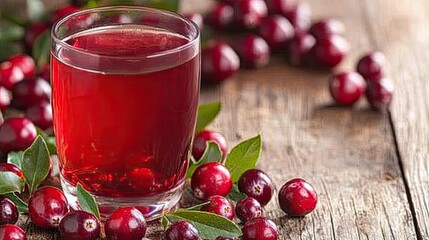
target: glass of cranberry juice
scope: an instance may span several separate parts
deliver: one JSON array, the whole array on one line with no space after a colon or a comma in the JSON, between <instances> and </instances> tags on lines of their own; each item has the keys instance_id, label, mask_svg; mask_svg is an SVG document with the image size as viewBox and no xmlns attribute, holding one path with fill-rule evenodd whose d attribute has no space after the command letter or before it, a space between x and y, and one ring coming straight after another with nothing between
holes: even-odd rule
<instances>
[{"instance_id":1,"label":"glass of cranberry juice","mask_svg":"<svg viewBox=\"0 0 429 240\"><path fill-rule=\"evenodd\" d=\"M140 7L105 7L86 10L69 15L55 24L51 34L51 68L52 100L54 119L54 128L60 164L62 186L72 207L77 209L76 187L78 183L95 196L104 217L119 206L137 206L149 220L158 217L174 208L181 196L189 161L191 144L193 140L199 94L200 70L200 60L199 31L196 25L177 14L165 11Z\"/></svg>"}]
</instances>

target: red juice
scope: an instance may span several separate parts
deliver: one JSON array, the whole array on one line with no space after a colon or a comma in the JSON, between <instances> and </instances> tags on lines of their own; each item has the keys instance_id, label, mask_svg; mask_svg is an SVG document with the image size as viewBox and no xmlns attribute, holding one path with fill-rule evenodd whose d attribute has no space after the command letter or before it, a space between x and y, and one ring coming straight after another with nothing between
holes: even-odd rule
<instances>
[{"instance_id":1,"label":"red juice","mask_svg":"<svg viewBox=\"0 0 429 240\"><path fill-rule=\"evenodd\" d=\"M154 67L150 59L141 60L143 56L171 51L190 42L186 37L163 30L135 25L99 28L70 37L65 42L84 52L95 54L86 58L79 57L71 51L59 51L58 57L52 56L52 77L54 125L62 177L74 186L79 182L86 189L97 196L116 197L136 197L156 195L173 189L183 183L188 164L195 125L199 86L199 55L177 54L173 57L165 58ZM89 70L85 66L101 69L110 69L105 72ZM124 57L132 60L120 60Z\"/></svg>"}]
</instances>

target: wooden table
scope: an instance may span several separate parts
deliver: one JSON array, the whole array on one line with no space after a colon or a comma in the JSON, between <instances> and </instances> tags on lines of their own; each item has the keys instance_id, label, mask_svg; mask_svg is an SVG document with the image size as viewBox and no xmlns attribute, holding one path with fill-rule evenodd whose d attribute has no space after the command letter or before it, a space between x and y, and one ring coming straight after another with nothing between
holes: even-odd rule
<instances>
[{"instance_id":1,"label":"wooden table","mask_svg":"<svg viewBox=\"0 0 429 240\"><path fill-rule=\"evenodd\" d=\"M214 87L202 87L201 102L220 100L223 104L223 110L211 128L222 131L226 136L230 146L259 132L263 134L263 151L259 166L270 174L278 188L287 180L294 177L303 177L313 184L319 195L319 203L315 211L304 218L290 218L281 212L275 199L266 207L266 215L273 219L280 228L281 239L342 239L346 240L369 239L429 239L429 128L429 103L427 99L429 90L429 0L405 0L308 0L312 7L314 18L333 17L343 21L347 27L347 37L352 47L349 57L337 69L352 70L358 58L367 51L378 49L386 54L388 61L388 76L394 81L396 88L393 102L388 113L380 113L369 110L366 102L362 100L354 109L334 107L327 87L328 73L311 71L289 67L281 56L273 57L269 66L261 70L244 70L222 84ZM59 239L56 232L37 229L23 218L22 223L31 239ZM204 4L210 3L196 0L197 4L189 4L205 9Z\"/></svg>"}]
</instances>

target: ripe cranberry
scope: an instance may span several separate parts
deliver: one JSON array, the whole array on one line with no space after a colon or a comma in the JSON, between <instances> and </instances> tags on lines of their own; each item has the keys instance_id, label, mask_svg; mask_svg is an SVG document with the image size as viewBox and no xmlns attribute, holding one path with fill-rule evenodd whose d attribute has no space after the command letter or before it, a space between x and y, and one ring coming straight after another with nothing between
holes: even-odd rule
<instances>
[{"instance_id":1,"label":"ripe cranberry","mask_svg":"<svg viewBox=\"0 0 429 240\"><path fill-rule=\"evenodd\" d=\"M300 66L304 65L305 62L308 57L308 54L310 50L315 44L316 40L313 36L307 33L299 33L301 34L296 34L295 36L291 41L289 45L288 58L291 65L296 66Z\"/></svg>"},{"instance_id":2,"label":"ripe cranberry","mask_svg":"<svg viewBox=\"0 0 429 240\"><path fill-rule=\"evenodd\" d=\"M165 239L168 240L199 240L199 234L196 228L192 225L186 221L180 220L182 221L177 221L172 223L168 228L165 233Z\"/></svg>"},{"instance_id":3,"label":"ripe cranberry","mask_svg":"<svg viewBox=\"0 0 429 240\"><path fill-rule=\"evenodd\" d=\"M32 23L26 27L24 35L24 44L26 48L29 52L31 52L35 41L38 36L48 29L49 29L49 25L46 23Z\"/></svg>"},{"instance_id":4,"label":"ripe cranberry","mask_svg":"<svg viewBox=\"0 0 429 240\"><path fill-rule=\"evenodd\" d=\"M317 67L326 68L332 68L339 64L343 60L347 54L349 50L349 45L346 40L342 37L338 35L330 35L330 36L316 40L316 44L312 48L309 53L309 59L310 63Z\"/></svg>"},{"instance_id":5,"label":"ripe cranberry","mask_svg":"<svg viewBox=\"0 0 429 240\"><path fill-rule=\"evenodd\" d=\"M382 110L388 108L391 102L392 101L394 88L392 82L387 78L383 78L378 81L372 81L368 82L368 85L366 93L367 100L374 109Z\"/></svg>"},{"instance_id":6,"label":"ripe cranberry","mask_svg":"<svg viewBox=\"0 0 429 240\"><path fill-rule=\"evenodd\" d=\"M216 240L234 240L237 238L232 238L220 236L221 237L217 237Z\"/></svg>"},{"instance_id":7,"label":"ripe cranberry","mask_svg":"<svg viewBox=\"0 0 429 240\"><path fill-rule=\"evenodd\" d=\"M105 228L106 236L108 240L116 240L120 239L135 240L140 240L144 237L146 233L147 225L144 217L142 213L137 209L133 207L121 207L116 210L112 213L108 219L105 224Z\"/></svg>"},{"instance_id":8,"label":"ripe cranberry","mask_svg":"<svg viewBox=\"0 0 429 240\"><path fill-rule=\"evenodd\" d=\"M259 33L261 37L265 39L269 46L272 52L285 51L290 41L294 35L294 28L288 20L282 16L278 15L274 15L266 18L262 23L259 29Z\"/></svg>"},{"instance_id":9,"label":"ripe cranberry","mask_svg":"<svg viewBox=\"0 0 429 240\"><path fill-rule=\"evenodd\" d=\"M201 59L201 64L202 80L210 82L219 83L223 81L237 72L240 66L240 61L238 56L230 46L226 44L222 43L214 43L207 46L202 50Z\"/></svg>"},{"instance_id":10,"label":"ripe cranberry","mask_svg":"<svg viewBox=\"0 0 429 240\"><path fill-rule=\"evenodd\" d=\"M25 111L25 117L31 120L35 125L43 130L45 130L51 127L52 127L52 120L53 122L51 104L47 102L43 102L39 105L35 105L29 108Z\"/></svg>"},{"instance_id":11,"label":"ripe cranberry","mask_svg":"<svg viewBox=\"0 0 429 240\"><path fill-rule=\"evenodd\" d=\"M335 19L323 19L312 24L311 28L309 29L309 33L313 35L316 38L324 38L331 35L340 35L345 33L345 28L344 24L340 21Z\"/></svg>"},{"instance_id":12,"label":"ripe cranberry","mask_svg":"<svg viewBox=\"0 0 429 240\"><path fill-rule=\"evenodd\" d=\"M224 197L223 196L215 195L216 196L212 196L208 199L209 203L201 208L202 211L205 211L217 214L218 215L222 216L231 220L233 220L234 216L235 216L234 209L233 205Z\"/></svg>"},{"instance_id":13,"label":"ripe cranberry","mask_svg":"<svg viewBox=\"0 0 429 240\"><path fill-rule=\"evenodd\" d=\"M199 28L201 31L204 27L203 22L203 18L201 14L199 13L190 13L183 16L187 17L186 18L194 22Z\"/></svg>"},{"instance_id":14,"label":"ripe cranberry","mask_svg":"<svg viewBox=\"0 0 429 240\"><path fill-rule=\"evenodd\" d=\"M266 41L262 38L258 36L254 35L246 35L237 43L235 48L240 58L241 64L248 68L261 68L265 66L269 63L270 57L270 49Z\"/></svg>"},{"instance_id":15,"label":"ripe cranberry","mask_svg":"<svg viewBox=\"0 0 429 240\"><path fill-rule=\"evenodd\" d=\"M12 56L8 59L13 65L18 67L19 68L20 68L24 75L24 78L30 78L35 76L37 68L36 69L36 64L32 57L29 56L24 54L20 54L18 55Z\"/></svg>"},{"instance_id":16,"label":"ripe cranberry","mask_svg":"<svg viewBox=\"0 0 429 240\"><path fill-rule=\"evenodd\" d=\"M250 220L246 222L242 229L243 234L242 236L242 240L277 240L278 236L278 231L277 227L274 222L266 218L262 217L258 217Z\"/></svg>"},{"instance_id":17,"label":"ripe cranberry","mask_svg":"<svg viewBox=\"0 0 429 240\"><path fill-rule=\"evenodd\" d=\"M362 96L366 89L366 83L364 79L363 79L361 75L355 72L343 72L336 74L331 77L329 82L330 92L337 104L344 106L350 106L354 104Z\"/></svg>"},{"instance_id":18,"label":"ripe cranberry","mask_svg":"<svg viewBox=\"0 0 429 240\"><path fill-rule=\"evenodd\" d=\"M241 0L233 2L234 12L234 22L238 28L253 29L259 26L264 18L266 17L268 12L266 3L262 0Z\"/></svg>"},{"instance_id":19,"label":"ripe cranberry","mask_svg":"<svg viewBox=\"0 0 429 240\"><path fill-rule=\"evenodd\" d=\"M11 92L5 88L1 86L0 87L0 110L4 110L10 105L12 98Z\"/></svg>"},{"instance_id":20,"label":"ripe cranberry","mask_svg":"<svg viewBox=\"0 0 429 240\"><path fill-rule=\"evenodd\" d=\"M15 165L16 164L6 163L0 163L0 172L12 172L22 179L24 180L24 176L20 168Z\"/></svg>"},{"instance_id":21,"label":"ripe cranberry","mask_svg":"<svg viewBox=\"0 0 429 240\"><path fill-rule=\"evenodd\" d=\"M232 180L231 175L228 169L223 165L217 162L210 162L202 165L197 168L193 174L191 180L191 187L194 193L195 197L202 200L206 200L215 195L226 196L232 188Z\"/></svg>"},{"instance_id":22,"label":"ripe cranberry","mask_svg":"<svg viewBox=\"0 0 429 240\"><path fill-rule=\"evenodd\" d=\"M60 223L61 219L67 214L68 210L68 204L65 196L63 192L57 188L48 186L38 189L32 196L29 200L28 204L29 212L29 216L32 222L39 227L46 228L53 228L57 227Z\"/></svg>"},{"instance_id":23,"label":"ripe cranberry","mask_svg":"<svg viewBox=\"0 0 429 240\"><path fill-rule=\"evenodd\" d=\"M222 3L217 3L214 7L208 14L205 19L208 24L217 29L222 30L229 28L230 28L233 21L234 11L233 7L230 5Z\"/></svg>"},{"instance_id":24,"label":"ripe cranberry","mask_svg":"<svg viewBox=\"0 0 429 240\"><path fill-rule=\"evenodd\" d=\"M267 4L268 10L271 15L276 14L280 14L282 15L289 12L294 11L299 3L299 0L265 0Z\"/></svg>"},{"instance_id":25,"label":"ripe cranberry","mask_svg":"<svg viewBox=\"0 0 429 240\"><path fill-rule=\"evenodd\" d=\"M14 224L17 222L19 215L17 207L11 200L2 196L0 196L0 225L9 224Z\"/></svg>"},{"instance_id":26,"label":"ripe cranberry","mask_svg":"<svg viewBox=\"0 0 429 240\"><path fill-rule=\"evenodd\" d=\"M281 209L286 213L291 216L304 216L311 212L315 209L317 202L317 194L314 189L309 183L304 180L300 178L295 178L285 183L280 190L278 194L278 199Z\"/></svg>"},{"instance_id":27,"label":"ripe cranberry","mask_svg":"<svg viewBox=\"0 0 429 240\"><path fill-rule=\"evenodd\" d=\"M46 81L40 78L34 78L30 79L27 79L16 84L12 90L13 98L13 103L15 107L25 109L35 105L41 104L43 102L48 101L49 103L51 92L51 88L50 84Z\"/></svg>"},{"instance_id":28,"label":"ripe cranberry","mask_svg":"<svg viewBox=\"0 0 429 240\"><path fill-rule=\"evenodd\" d=\"M17 117L15 118L10 118L5 121L0 127L0 150L4 152L17 151L25 150L27 148L32 144L36 137L37 133L36 128L32 122L25 118Z\"/></svg>"},{"instance_id":29,"label":"ripe cranberry","mask_svg":"<svg viewBox=\"0 0 429 240\"><path fill-rule=\"evenodd\" d=\"M226 157L227 153L227 146L225 138L222 134L222 133L214 131L206 130L202 130L196 137L193 144L192 153L193 157L197 160L199 160L202 156L206 149L206 146L207 142L212 141L216 143L219 147L222 153L222 158Z\"/></svg>"},{"instance_id":30,"label":"ripe cranberry","mask_svg":"<svg viewBox=\"0 0 429 240\"><path fill-rule=\"evenodd\" d=\"M61 8L57 9L54 13L52 18L51 19L51 24L52 24L61 19L71 14L80 10L82 8L75 6L71 5Z\"/></svg>"},{"instance_id":31,"label":"ripe cranberry","mask_svg":"<svg viewBox=\"0 0 429 240\"><path fill-rule=\"evenodd\" d=\"M385 61L385 57L383 53L376 51L377 52L373 52L369 53L361 58L358 63L357 67L357 71L368 81L378 81L383 77L384 73Z\"/></svg>"},{"instance_id":32,"label":"ripe cranberry","mask_svg":"<svg viewBox=\"0 0 429 240\"><path fill-rule=\"evenodd\" d=\"M50 82L50 66L49 64L45 64L42 68L39 74L39 77L48 82Z\"/></svg>"},{"instance_id":33,"label":"ripe cranberry","mask_svg":"<svg viewBox=\"0 0 429 240\"><path fill-rule=\"evenodd\" d=\"M263 209L259 202L255 199L251 197L247 197L238 201L236 205L236 214L239 219L243 222L246 222L251 219L258 217L262 217L263 211Z\"/></svg>"},{"instance_id":34,"label":"ripe cranberry","mask_svg":"<svg viewBox=\"0 0 429 240\"><path fill-rule=\"evenodd\" d=\"M27 240L26 234L25 233L21 228L15 225L9 224L4 225L0 226L0 239L3 240Z\"/></svg>"},{"instance_id":35,"label":"ripe cranberry","mask_svg":"<svg viewBox=\"0 0 429 240\"><path fill-rule=\"evenodd\" d=\"M92 214L81 210L77 210L69 213L64 216L61 220L59 226L59 230L62 237L67 240L95 240L99 238L100 230L100 224L96 217Z\"/></svg>"},{"instance_id":36,"label":"ripe cranberry","mask_svg":"<svg viewBox=\"0 0 429 240\"><path fill-rule=\"evenodd\" d=\"M14 87L15 84L23 80L24 79L24 75L21 69L10 62L7 61L0 64L0 85L10 90Z\"/></svg>"},{"instance_id":37,"label":"ripe cranberry","mask_svg":"<svg viewBox=\"0 0 429 240\"><path fill-rule=\"evenodd\" d=\"M309 4L301 2L301 3L297 4L296 7L291 10L283 12L283 14L282 15L286 17L290 22L293 26L295 28L296 32L307 32L311 25L311 9Z\"/></svg>"},{"instance_id":38,"label":"ripe cranberry","mask_svg":"<svg viewBox=\"0 0 429 240\"><path fill-rule=\"evenodd\" d=\"M271 200L274 190L272 182L268 175L262 171L258 169L250 169L245 172L240 178L238 182L238 187L240 191L244 193L248 196L254 198L263 206L264 206Z\"/></svg>"}]
</instances>

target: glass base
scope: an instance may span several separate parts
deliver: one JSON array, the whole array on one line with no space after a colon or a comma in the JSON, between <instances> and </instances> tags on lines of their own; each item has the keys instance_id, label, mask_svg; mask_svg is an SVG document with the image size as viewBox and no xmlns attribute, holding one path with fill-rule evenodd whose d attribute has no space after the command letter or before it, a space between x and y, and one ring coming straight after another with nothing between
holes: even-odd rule
<instances>
[{"instance_id":1,"label":"glass base","mask_svg":"<svg viewBox=\"0 0 429 240\"><path fill-rule=\"evenodd\" d=\"M176 207L181 197L185 185L185 181L182 181L177 187L161 194L144 197L136 197L132 198L122 197L114 197L94 196L99 206L100 213L102 220L106 220L112 211L120 207L127 206L131 206L135 207L141 211L145 217L147 222L161 217L165 214L176 209ZM70 207L76 210L80 209L77 198L76 191L76 186L74 186L69 182L60 174L62 188L68 201Z\"/></svg>"}]
</instances>

